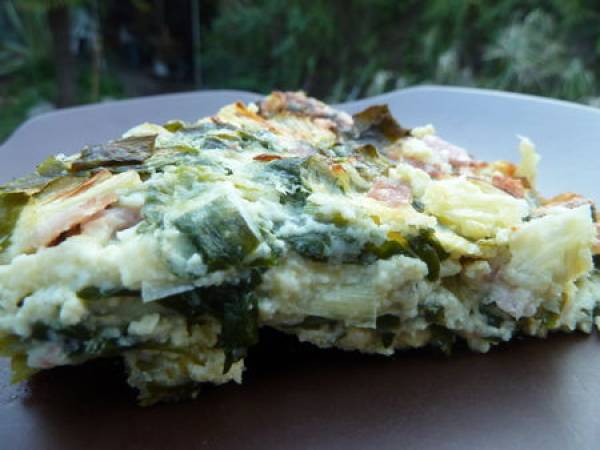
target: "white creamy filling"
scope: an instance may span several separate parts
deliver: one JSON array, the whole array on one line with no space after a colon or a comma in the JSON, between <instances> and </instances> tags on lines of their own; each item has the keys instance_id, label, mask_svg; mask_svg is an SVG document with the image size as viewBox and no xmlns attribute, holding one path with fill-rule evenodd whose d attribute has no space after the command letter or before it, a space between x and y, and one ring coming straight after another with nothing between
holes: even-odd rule
<instances>
[{"instance_id":1,"label":"white creamy filling","mask_svg":"<svg viewBox=\"0 0 600 450\"><path fill-rule=\"evenodd\" d=\"M526 201L522 199L517 199L489 184L476 182L465 178L453 178L434 181L430 184L423 198L426 211L438 218L440 222L447 225L457 233L467 238L478 239L489 237L494 237L499 229L519 225L528 213L528 206Z\"/></svg>"},{"instance_id":2,"label":"white creamy filling","mask_svg":"<svg viewBox=\"0 0 600 450\"><path fill-rule=\"evenodd\" d=\"M140 290L144 282L163 284L174 281L159 255L156 240L150 235L136 234L134 230L129 230L120 234L115 242L103 246L91 238L83 236L72 237L58 246L39 250L36 254L17 256L10 264L0 266L0 299L5 312L0 318L0 329L13 331L21 335L27 334L29 326L37 321L55 316L52 311L62 311L56 318L66 325L78 323L85 310L76 297L76 292L86 287L93 286L103 288L111 288L120 287L132 290Z\"/></svg>"},{"instance_id":3,"label":"white creamy filling","mask_svg":"<svg viewBox=\"0 0 600 450\"><path fill-rule=\"evenodd\" d=\"M349 265L335 265L311 262L296 256L289 256L286 261L265 273L260 290L266 298L261 304L261 316L266 322L282 320L296 321L300 318L312 315L342 321L351 325L374 327L378 312L404 285L421 280L427 275L427 266L420 260L403 256L395 256L387 260L380 260L369 266Z\"/></svg>"},{"instance_id":4,"label":"white creamy filling","mask_svg":"<svg viewBox=\"0 0 600 450\"><path fill-rule=\"evenodd\" d=\"M592 220L589 204L574 209L569 209L558 207L549 209L548 215L526 223L516 231L510 234L508 243L511 254L511 259L509 263L503 270L504 278L516 286L521 286L541 293L552 288L555 283L562 290L569 283L589 272L593 267L591 249L596 237L596 232Z\"/></svg>"}]
</instances>

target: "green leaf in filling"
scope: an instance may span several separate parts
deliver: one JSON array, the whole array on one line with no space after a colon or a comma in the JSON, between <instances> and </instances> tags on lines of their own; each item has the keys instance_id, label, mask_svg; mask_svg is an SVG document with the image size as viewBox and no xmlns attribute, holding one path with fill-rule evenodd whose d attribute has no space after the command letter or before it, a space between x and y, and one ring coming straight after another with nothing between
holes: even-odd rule
<instances>
[{"instance_id":1,"label":"green leaf in filling","mask_svg":"<svg viewBox=\"0 0 600 450\"><path fill-rule=\"evenodd\" d=\"M497 328L501 327L504 322L511 319L510 315L505 312L492 303L482 303L479 307L479 312L484 315L488 324L493 327Z\"/></svg>"},{"instance_id":2,"label":"green leaf in filling","mask_svg":"<svg viewBox=\"0 0 600 450\"><path fill-rule=\"evenodd\" d=\"M596 270L600 270L600 254L596 254L592 256L593 264L593 265Z\"/></svg>"},{"instance_id":3,"label":"green leaf in filling","mask_svg":"<svg viewBox=\"0 0 600 450\"><path fill-rule=\"evenodd\" d=\"M185 127L185 123L179 120L173 120L166 122L162 127L171 132L176 132Z\"/></svg>"},{"instance_id":4,"label":"green leaf in filling","mask_svg":"<svg viewBox=\"0 0 600 450\"><path fill-rule=\"evenodd\" d=\"M326 261L331 255L331 237L327 234L313 232L315 233L305 233L305 234L289 236L285 238L286 242L290 245L293 250L300 255L315 261Z\"/></svg>"},{"instance_id":5,"label":"green leaf in filling","mask_svg":"<svg viewBox=\"0 0 600 450\"><path fill-rule=\"evenodd\" d=\"M320 329L324 327L328 327L330 328L334 326L337 322L333 320L321 317L309 315L304 319L302 323L298 325L298 328L310 330L316 330Z\"/></svg>"},{"instance_id":6,"label":"green leaf in filling","mask_svg":"<svg viewBox=\"0 0 600 450\"><path fill-rule=\"evenodd\" d=\"M281 195L280 200L282 204L289 204L293 206L303 206L310 192L305 186L303 182L301 173L305 158L284 158L284 159L273 161L266 164L266 170L274 175L285 190L285 192Z\"/></svg>"},{"instance_id":7,"label":"green leaf in filling","mask_svg":"<svg viewBox=\"0 0 600 450\"><path fill-rule=\"evenodd\" d=\"M399 327L401 322L399 317L389 314L377 317L376 326L377 330L382 331L394 331Z\"/></svg>"},{"instance_id":8,"label":"green leaf in filling","mask_svg":"<svg viewBox=\"0 0 600 450\"><path fill-rule=\"evenodd\" d=\"M23 209L29 201L30 197L26 194L21 192L0 193L0 253L4 251L10 244L12 233Z\"/></svg>"},{"instance_id":9,"label":"green leaf in filling","mask_svg":"<svg viewBox=\"0 0 600 450\"><path fill-rule=\"evenodd\" d=\"M125 297L140 298L140 292L120 288L110 289L102 289L94 286L90 286L80 290L77 294L80 299L87 301L93 301L116 297Z\"/></svg>"},{"instance_id":10,"label":"green leaf in filling","mask_svg":"<svg viewBox=\"0 0 600 450\"><path fill-rule=\"evenodd\" d=\"M111 142L107 144L95 145L85 147L81 152L80 157L71 164L71 171L76 172L88 170L103 167L108 168L122 166L130 166L142 163L152 155L154 151L154 146L155 136L146 136L142 137L132 137Z\"/></svg>"},{"instance_id":11,"label":"green leaf in filling","mask_svg":"<svg viewBox=\"0 0 600 450\"><path fill-rule=\"evenodd\" d=\"M258 305L257 298L252 292L247 294L230 297L225 301L223 317L223 327L220 342L225 352L226 358L224 368L224 373L228 373L234 363L244 358L247 354L247 348L258 343Z\"/></svg>"},{"instance_id":12,"label":"green leaf in filling","mask_svg":"<svg viewBox=\"0 0 600 450\"><path fill-rule=\"evenodd\" d=\"M175 227L183 234L190 239L196 249L203 257L210 271L225 269L229 267L239 265L257 248L261 241L239 209L225 197L219 197L206 205L183 214L174 221Z\"/></svg>"},{"instance_id":13,"label":"green leaf in filling","mask_svg":"<svg viewBox=\"0 0 600 450\"><path fill-rule=\"evenodd\" d=\"M68 168L66 164L58 159L54 156L51 156L41 163L36 169L38 174L44 177L57 177L66 174Z\"/></svg>"},{"instance_id":14,"label":"green leaf in filling","mask_svg":"<svg viewBox=\"0 0 600 450\"><path fill-rule=\"evenodd\" d=\"M453 347L456 342L456 335L450 330L442 326L437 325L433 325L429 327L431 337L430 344L435 347L440 349L443 353L449 356L452 352Z\"/></svg>"},{"instance_id":15,"label":"green leaf in filling","mask_svg":"<svg viewBox=\"0 0 600 450\"><path fill-rule=\"evenodd\" d=\"M432 230L426 229L420 229L418 235L408 238L409 247L412 252L427 265L428 269L427 279L431 281L435 281L439 278L441 261L448 258L449 254L446 252L435 238Z\"/></svg>"},{"instance_id":16,"label":"green leaf in filling","mask_svg":"<svg viewBox=\"0 0 600 450\"><path fill-rule=\"evenodd\" d=\"M260 282L256 274L237 284L230 284L200 288L170 297L161 301L162 305L180 312L189 320L199 319L204 315L211 315L221 321L222 328L219 345L224 350L226 357L224 368L224 373L228 373L233 364L244 358L247 353L247 348L258 343L258 300L252 289Z\"/></svg>"},{"instance_id":17,"label":"green leaf in filling","mask_svg":"<svg viewBox=\"0 0 600 450\"><path fill-rule=\"evenodd\" d=\"M5 184L0 186L0 194L5 193L22 193L30 195L36 194L45 188L50 183L54 180L54 178L42 176L36 172L35 173L29 174L20 178L15 179Z\"/></svg>"},{"instance_id":18,"label":"green leaf in filling","mask_svg":"<svg viewBox=\"0 0 600 450\"><path fill-rule=\"evenodd\" d=\"M361 254L361 260L367 263L373 262L377 259L388 259L396 255L403 255L412 256L403 245L395 241L386 241L378 245L370 242L366 243Z\"/></svg>"}]
</instances>

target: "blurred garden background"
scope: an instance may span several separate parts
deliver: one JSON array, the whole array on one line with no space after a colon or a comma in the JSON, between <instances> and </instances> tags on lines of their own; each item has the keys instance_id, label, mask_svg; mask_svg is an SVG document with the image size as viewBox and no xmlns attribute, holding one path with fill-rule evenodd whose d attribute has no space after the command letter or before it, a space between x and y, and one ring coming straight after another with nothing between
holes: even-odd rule
<instances>
[{"instance_id":1,"label":"blurred garden background","mask_svg":"<svg viewBox=\"0 0 600 450\"><path fill-rule=\"evenodd\" d=\"M600 106L600 2L596 0L159 0L0 0L0 143L27 117L60 107L139 96L200 89L233 88L264 92L274 89L300 89L331 102L341 102L417 84L428 83L484 87L543 95Z\"/></svg>"}]
</instances>

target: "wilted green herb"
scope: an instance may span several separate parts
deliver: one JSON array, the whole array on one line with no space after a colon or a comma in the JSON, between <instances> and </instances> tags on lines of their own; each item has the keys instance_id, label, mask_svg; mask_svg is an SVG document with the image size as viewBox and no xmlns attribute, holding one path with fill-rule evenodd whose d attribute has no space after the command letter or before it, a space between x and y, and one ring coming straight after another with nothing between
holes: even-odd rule
<instances>
[{"instance_id":1,"label":"wilted green herb","mask_svg":"<svg viewBox=\"0 0 600 450\"><path fill-rule=\"evenodd\" d=\"M82 325L78 325L63 327L56 329L49 325L44 323L39 322L33 325L31 335L31 339L41 341L51 341L60 343L61 347L65 353L75 360L79 359L88 360L97 357L104 357L116 355L119 351L133 346L134 341L116 338L105 338L98 335L96 330L88 328Z\"/></svg>"},{"instance_id":2,"label":"wilted green herb","mask_svg":"<svg viewBox=\"0 0 600 450\"><path fill-rule=\"evenodd\" d=\"M299 328L312 330L319 329L325 326L331 327L335 325L336 321L329 319L317 316L311 316L306 317L300 325L298 325Z\"/></svg>"},{"instance_id":3,"label":"wilted green herb","mask_svg":"<svg viewBox=\"0 0 600 450\"><path fill-rule=\"evenodd\" d=\"M77 293L78 297L83 300L90 301L94 301L108 298L121 297L133 297L138 298L141 296L140 292L123 289L119 288L111 289L102 289L94 286L90 286L82 289Z\"/></svg>"},{"instance_id":4,"label":"wilted green herb","mask_svg":"<svg viewBox=\"0 0 600 450\"><path fill-rule=\"evenodd\" d=\"M432 324L441 325L445 322L445 315L443 306L438 304L429 304L425 305L419 305L419 312L421 316L425 317L428 323Z\"/></svg>"},{"instance_id":5,"label":"wilted green herb","mask_svg":"<svg viewBox=\"0 0 600 450\"><path fill-rule=\"evenodd\" d=\"M397 329L400 325L401 321L399 317L394 315L388 314L381 316L377 317L376 326L377 330L382 331L393 331Z\"/></svg>"},{"instance_id":6,"label":"wilted green herb","mask_svg":"<svg viewBox=\"0 0 600 450\"><path fill-rule=\"evenodd\" d=\"M384 347L388 348L392 345L396 335L395 333L398 329L401 323L401 321L399 317L389 314L377 317L376 322L376 329L380 334L382 343Z\"/></svg>"},{"instance_id":7,"label":"wilted green herb","mask_svg":"<svg viewBox=\"0 0 600 450\"><path fill-rule=\"evenodd\" d=\"M592 318L596 318L596 317L600 316L600 304L597 304L592 312Z\"/></svg>"},{"instance_id":8,"label":"wilted green herb","mask_svg":"<svg viewBox=\"0 0 600 450\"><path fill-rule=\"evenodd\" d=\"M436 325L431 325L429 328L431 335L431 345L435 347L440 349L444 354L449 355L452 353L452 350L456 341L456 335L450 330L442 326Z\"/></svg>"},{"instance_id":9,"label":"wilted green herb","mask_svg":"<svg viewBox=\"0 0 600 450\"><path fill-rule=\"evenodd\" d=\"M405 255L410 256L410 255L406 248L401 244L395 241L386 241L379 245L370 242L366 243L361 254L361 260L367 263L373 262L377 259L387 259L396 255Z\"/></svg>"},{"instance_id":10,"label":"wilted green herb","mask_svg":"<svg viewBox=\"0 0 600 450\"><path fill-rule=\"evenodd\" d=\"M219 342L220 347L225 351L226 357L224 373L228 373L232 365L245 357L247 352L247 348L258 343L258 301L256 296L252 291L259 282L259 278L256 274L237 284L231 284L201 288L161 300L162 305L180 312L190 319L206 315L210 315L220 320L222 324L222 330Z\"/></svg>"},{"instance_id":11,"label":"wilted green herb","mask_svg":"<svg viewBox=\"0 0 600 450\"><path fill-rule=\"evenodd\" d=\"M388 348L393 345L394 340L395 338L395 334L390 332L383 332L385 333L381 333L381 337L382 343L384 347Z\"/></svg>"},{"instance_id":12,"label":"wilted green herb","mask_svg":"<svg viewBox=\"0 0 600 450\"><path fill-rule=\"evenodd\" d=\"M307 258L317 261L326 261L330 255L331 251L331 238L328 234L322 233L317 233L313 232L300 235L290 236L285 238L286 241L295 252Z\"/></svg>"},{"instance_id":13,"label":"wilted green herb","mask_svg":"<svg viewBox=\"0 0 600 450\"><path fill-rule=\"evenodd\" d=\"M0 253L4 251L10 244L10 240L15 226L20 216L21 212L29 200L29 196L27 194L19 192L11 193L4 193L0 192Z\"/></svg>"},{"instance_id":14,"label":"wilted green herb","mask_svg":"<svg viewBox=\"0 0 600 450\"><path fill-rule=\"evenodd\" d=\"M427 280L434 281L439 278L440 268L440 261L441 261L449 257L449 254L446 252L435 238L432 230L424 229L420 229L418 235L408 239L410 250L426 264L428 268Z\"/></svg>"},{"instance_id":15,"label":"wilted green herb","mask_svg":"<svg viewBox=\"0 0 600 450\"><path fill-rule=\"evenodd\" d=\"M484 304L483 303L479 305L479 310L486 318L487 323L491 326L498 328L502 325L504 321L512 319L507 313L503 311L494 304L490 303Z\"/></svg>"},{"instance_id":16,"label":"wilted green herb","mask_svg":"<svg viewBox=\"0 0 600 450\"><path fill-rule=\"evenodd\" d=\"M25 193L31 195L37 193L46 187L53 179L53 178L42 176L35 172L13 180L0 186L0 193Z\"/></svg>"},{"instance_id":17,"label":"wilted green herb","mask_svg":"<svg viewBox=\"0 0 600 450\"><path fill-rule=\"evenodd\" d=\"M424 205L421 201L417 200L413 200L412 203L412 207L417 211L421 213L422 213L425 211L425 207Z\"/></svg>"},{"instance_id":18,"label":"wilted green herb","mask_svg":"<svg viewBox=\"0 0 600 450\"><path fill-rule=\"evenodd\" d=\"M226 357L224 368L224 373L228 373L234 363L244 358L247 354L247 348L258 343L258 304L257 297L252 293L246 293L225 299L223 318L222 331L220 343L224 349Z\"/></svg>"},{"instance_id":19,"label":"wilted green herb","mask_svg":"<svg viewBox=\"0 0 600 450\"><path fill-rule=\"evenodd\" d=\"M102 167L113 170L121 166L135 166L141 164L153 154L154 150L154 146L155 136L145 136L143 137L132 137L111 142L107 144L95 145L85 147L81 152L81 156L71 164L71 172L79 172Z\"/></svg>"},{"instance_id":20,"label":"wilted green herb","mask_svg":"<svg viewBox=\"0 0 600 450\"><path fill-rule=\"evenodd\" d=\"M51 156L37 166L37 173L43 177L47 177L52 178L60 176L66 174L68 170L68 166L62 161L58 159L54 156Z\"/></svg>"},{"instance_id":21,"label":"wilted green herb","mask_svg":"<svg viewBox=\"0 0 600 450\"><path fill-rule=\"evenodd\" d=\"M281 203L285 204L289 204L293 206L303 206L310 192L303 183L301 172L305 159L303 158L284 158L284 159L273 161L266 164L267 170L274 172L285 187L286 191L280 198Z\"/></svg>"},{"instance_id":22,"label":"wilted green herb","mask_svg":"<svg viewBox=\"0 0 600 450\"><path fill-rule=\"evenodd\" d=\"M545 327L550 330L552 330L558 328L560 320L560 314L555 312L548 311L544 311L542 317L542 322Z\"/></svg>"},{"instance_id":23,"label":"wilted green herb","mask_svg":"<svg viewBox=\"0 0 600 450\"><path fill-rule=\"evenodd\" d=\"M367 242L363 245L355 245L355 239L349 234L345 233L343 227L336 227L325 232L312 232L299 235L287 236L282 237L295 252L307 258L317 261L335 260L336 262L354 264L371 264L380 259L388 259L396 255L403 255L421 259L428 266L428 280L433 281L439 279L440 263L449 256L434 237L433 231L424 229L419 231L418 235L408 238L405 244L392 240L387 240L381 243ZM334 254L333 248L343 248L346 253Z\"/></svg>"},{"instance_id":24,"label":"wilted green herb","mask_svg":"<svg viewBox=\"0 0 600 450\"><path fill-rule=\"evenodd\" d=\"M203 257L210 270L221 270L231 266L238 265L255 250L261 241L237 207L224 197L220 197L198 209L187 212L174 221L175 227L190 239L196 249Z\"/></svg>"},{"instance_id":25,"label":"wilted green herb","mask_svg":"<svg viewBox=\"0 0 600 450\"><path fill-rule=\"evenodd\" d=\"M162 127L171 132L175 132L185 127L185 123L179 120L171 120L164 124Z\"/></svg>"}]
</instances>

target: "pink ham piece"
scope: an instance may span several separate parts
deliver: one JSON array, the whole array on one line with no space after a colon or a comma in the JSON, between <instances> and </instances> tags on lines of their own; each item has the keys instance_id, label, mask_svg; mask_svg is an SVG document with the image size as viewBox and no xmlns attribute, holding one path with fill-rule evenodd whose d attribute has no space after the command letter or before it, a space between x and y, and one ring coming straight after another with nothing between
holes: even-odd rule
<instances>
[{"instance_id":1,"label":"pink ham piece","mask_svg":"<svg viewBox=\"0 0 600 450\"><path fill-rule=\"evenodd\" d=\"M448 161L453 166L461 166L468 165L473 161L465 149L449 143L434 135L428 135L423 137L423 141L433 150L440 153L442 157Z\"/></svg>"},{"instance_id":2,"label":"pink ham piece","mask_svg":"<svg viewBox=\"0 0 600 450\"><path fill-rule=\"evenodd\" d=\"M492 184L496 187L508 193L516 198L524 198L525 190L522 181L519 179L506 176L501 176L495 175L492 179Z\"/></svg>"},{"instance_id":3,"label":"pink ham piece","mask_svg":"<svg viewBox=\"0 0 600 450\"><path fill-rule=\"evenodd\" d=\"M23 232L13 236L20 252L30 252L40 248L59 244L64 238L79 233L79 227L93 220L98 214L117 202L119 198L118 190L130 188L137 185L141 182L138 174L132 171L114 175L104 169L75 187L60 191L38 200L33 200L23 213L21 219ZM131 218L123 219L123 213L119 213L121 218L117 222L131 222ZM114 224L118 227L123 225Z\"/></svg>"},{"instance_id":4,"label":"pink ham piece","mask_svg":"<svg viewBox=\"0 0 600 450\"><path fill-rule=\"evenodd\" d=\"M64 233L93 216L99 211L103 210L119 199L115 192L106 192L91 198L85 198L84 194L92 187L110 178L111 174L106 171L102 171L73 189L50 198L48 203L59 202L65 205L65 208L51 210L46 214L40 215L37 226L31 235L29 244L31 248L37 248L47 246L54 242Z\"/></svg>"},{"instance_id":5,"label":"pink ham piece","mask_svg":"<svg viewBox=\"0 0 600 450\"><path fill-rule=\"evenodd\" d=\"M444 174L439 164L433 164L425 163L419 159L408 157L404 157L403 162L407 163L413 167L423 170L425 172L431 177L435 179L442 177Z\"/></svg>"},{"instance_id":6,"label":"pink ham piece","mask_svg":"<svg viewBox=\"0 0 600 450\"><path fill-rule=\"evenodd\" d=\"M132 227L140 222L142 218L140 212L132 209L119 207L113 207L101 211L92 216L89 221L81 224L81 234L105 238L110 238L115 232L127 229Z\"/></svg>"},{"instance_id":7,"label":"pink ham piece","mask_svg":"<svg viewBox=\"0 0 600 450\"><path fill-rule=\"evenodd\" d=\"M410 187L400 181L387 179L382 179L376 181L367 195L369 197L384 203L388 206L393 207L403 206L409 204L412 199L412 193Z\"/></svg>"}]
</instances>

